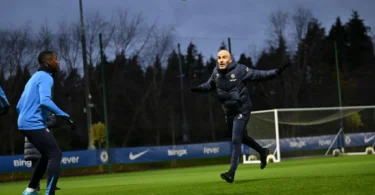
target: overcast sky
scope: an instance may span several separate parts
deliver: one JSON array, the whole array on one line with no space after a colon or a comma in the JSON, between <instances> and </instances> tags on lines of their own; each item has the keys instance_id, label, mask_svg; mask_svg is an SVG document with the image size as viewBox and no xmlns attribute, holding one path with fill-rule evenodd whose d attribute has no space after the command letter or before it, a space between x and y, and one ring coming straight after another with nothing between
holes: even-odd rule
<instances>
[{"instance_id":1,"label":"overcast sky","mask_svg":"<svg viewBox=\"0 0 375 195\"><path fill-rule=\"evenodd\" d=\"M165 26L176 26L177 41L181 44L183 51L191 40L197 45L199 50L207 57L216 54L221 41L226 41L227 37L231 37L232 41L232 50L235 55L245 52L249 54L254 49L250 49L249 45L256 45L259 50L264 47L267 34L268 16L274 11L278 9L292 12L296 7L301 6L310 9L314 15L322 24L327 30L334 22L336 17L340 16L345 23L351 15L352 10L357 10L368 26L375 28L375 0L232 0L232 2L223 0L188 0L184 1L180 0L83 0L84 12L86 13L99 11L103 16L110 16L112 12L118 8L128 9L135 13L142 12L145 18L152 22L159 17L159 24ZM50 26L56 29L57 21L65 20L70 21L79 19L79 7L78 0L0 0L0 28L18 27L29 21L34 25L38 27L47 20Z\"/></svg>"}]
</instances>

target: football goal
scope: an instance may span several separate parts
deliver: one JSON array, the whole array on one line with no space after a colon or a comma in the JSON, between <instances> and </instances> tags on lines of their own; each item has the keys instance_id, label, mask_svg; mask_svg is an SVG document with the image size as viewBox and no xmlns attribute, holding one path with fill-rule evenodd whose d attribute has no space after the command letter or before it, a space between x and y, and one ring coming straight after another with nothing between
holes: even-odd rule
<instances>
[{"instance_id":1,"label":"football goal","mask_svg":"<svg viewBox=\"0 0 375 195\"><path fill-rule=\"evenodd\" d=\"M270 162L280 162L282 158L299 158L317 156L332 155L336 156L341 155L355 155L374 154L375 136L375 106L352 106L350 107L333 107L311 108L276 109L272 110L256 111L252 112L247 128L248 134L264 147L269 148L270 153L267 159ZM260 163L257 152L243 144L242 146L243 160L243 164Z\"/></svg>"}]
</instances>

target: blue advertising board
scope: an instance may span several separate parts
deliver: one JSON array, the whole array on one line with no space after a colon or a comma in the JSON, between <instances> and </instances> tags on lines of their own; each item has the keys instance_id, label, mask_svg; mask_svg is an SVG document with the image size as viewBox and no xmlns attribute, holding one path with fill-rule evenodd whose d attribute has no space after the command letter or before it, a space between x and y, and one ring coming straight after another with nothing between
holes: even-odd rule
<instances>
[{"instance_id":1,"label":"blue advertising board","mask_svg":"<svg viewBox=\"0 0 375 195\"><path fill-rule=\"evenodd\" d=\"M111 164L118 164L139 163L165 161L176 159L183 159L206 158L222 156L229 156L231 153L231 146L230 142L219 142L215 143L193 144L175 146L145 147L121 148L114 148L110 149L111 159ZM108 153L104 150L87 150L81 151L63 152L61 163L61 168L69 168L84 167L104 165L108 162ZM24 161L24 155L15 155L13 156L0 156L0 173L22 171L31 171L31 161Z\"/></svg>"},{"instance_id":2,"label":"blue advertising board","mask_svg":"<svg viewBox=\"0 0 375 195\"><path fill-rule=\"evenodd\" d=\"M208 158L212 157L227 156L231 155L231 146L230 142L219 142L217 143L194 144L171 146L149 147L120 148L111 149L111 162L114 164L138 163L147 162L153 162L169 160L180 159Z\"/></svg>"},{"instance_id":3,"label":"blue advertising board","mask_svg":"<svg viewBox=\"0 0 375 195\"><path fill-rule=\"evenodd\" d=\"M121 164L140 163L155 162L182 159L194 159L215 157L226 156L230 156L232 151L232 146L231 142L218 142L214 143L190 144L183 145L167 146L134 147L130 148L110 148L111 164ZM108 162L108 153L104 150L86 150L80 151L63 152L61 163L61 168L69 168L84 167L104 165ZM280 139L280 152L286 152L305 150L310 150L327 149L332 143L336 135L328 135L324 136L302 137ZM31 171L31 161L24 161L24 155L15 155L11 156L0 156L0 173L24 171ZM368 133L345 134L344 141L346 147L365 146L372 146L375 142L375 131ZM276 139L262 139L257 141L261 146L269 148L272 152L276 147ZM256 152L244 145L242 145L243 154L253 154Z\"/></svg>"},{"instance_id":4,"label":"blue advertising board","mask_svg":"<svg viewBox=\"0 0 375 195\"><path fill-rule=\"evenodd\" d=\"M81 151L63 152L61 163L61 168L68 168L83 167L96 166L102 164L101 160L100 155L101 150L84 150L86 151ZM31 170L31 165L32 167L31 161L25 161L23 155L15 155L13 156L0 156L0 173L3 172L27 171Z\"/></svg>"},{"instance_id":5,"label":"blue advertising board","mask_svg":"<svg viewBox=\"0 0 375 195\"><path fill-rule=\"evenodd\" d=\"M289 152L307 150L313 150L328 149L332 143L334 149L339 139L335 139L336 135L326 135L324 136L298 137L292 138L284 138L279 140L280 148L280 152ZM344 147L370 146L372 146L375 142L375 132L371 132L367 133L360 133L344 134L344 140L345 144ZM273 151L274 151L276 147L276 143L275 139L266 139L262 140L256 140L262 147L266 147ZM242 150L244 154L255 154L257 152L243 144L242 145Z\"/></svg>"}]
</instances>

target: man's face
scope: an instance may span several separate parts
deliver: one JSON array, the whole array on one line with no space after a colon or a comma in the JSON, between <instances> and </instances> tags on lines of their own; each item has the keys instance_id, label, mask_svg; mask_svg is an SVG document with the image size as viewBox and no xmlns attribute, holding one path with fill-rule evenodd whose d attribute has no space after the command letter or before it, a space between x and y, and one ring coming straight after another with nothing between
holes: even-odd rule
<instances>
[{"instance_id":1,"label":"man's face","mask_svg":"<svg viewBox=\"0 0 375 195\"><path fill-rule=\"evenodd\" d=\"M226 69L228 66L232 61L232 60L231 56L229 52L225 50L221 50L218 54L217 60L219 65L219 69Z\"/></svg>"},{"instance_id":2,"label":"man's face","mask_svg":"<svg viewBox=\"0 0 375 195\"><path fill-rule=\"evenodd\" d=\"M51 55L47 62L49 66L53 69L54 72L56 72L60 71L60 62L58 60L56 55L54 54L52 55Z\"/></svg>"}]
</instances>

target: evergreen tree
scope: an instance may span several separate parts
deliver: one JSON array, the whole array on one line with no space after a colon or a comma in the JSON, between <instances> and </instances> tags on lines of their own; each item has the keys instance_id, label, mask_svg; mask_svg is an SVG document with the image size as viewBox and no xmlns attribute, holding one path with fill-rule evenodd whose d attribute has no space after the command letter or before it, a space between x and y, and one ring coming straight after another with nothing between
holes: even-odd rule
<instances>
[{"instance_id":1,"label":"evergreen tree","mask_svg":"<svg viewBox=\"0 0 375 195\"><path fill-rule=\"evenodd\" d=\"M238 61L238 63L243 64L251 68L254 68L253 63L251 57L247 57L243 52L240 56L240 57Z\"/></svg>"},{"instance_id":2,"label":"evergreen tree","mask_svg":"<svg viewBox=\"0 0 375 195\"><path fill-rule=\"evenodd\" d=\"M219 51L222 50L227 50L227 47L224 41L222 41L220 47L219 46Z\"/></svg>"},{"instance_id":3,"label":"evergreen tree","mask_svg":"<svg viewBox=\"0 0 375 195\"><path fill-rule=\"evenodd\" d=\"M369 36L370 28L365 25L363 19L361 19L357 11L353 11L352 16L349 20L345 26L347 32L348 48L348 60L349 66L351 70L356 68L364 66L370 68L369 64L373 64L373 60L374 52L373 45L371 37Z\"/></svg>"},{"instance_id":4,"label":"evergreen tree","mask_svg":"<svg viewBox=\"0 0 375 195\"><path fill-rule=\"evenodd\" d=\"M348 46L347 33L345 28L341 21L340 17L337 17L335 23L331 28L328 35L327 40L327 60L332 70L336 69L335 63L336 65L335 54L335 49L334 45L336 41L336 44L338 59L339 69L346 72L349 71L349 66L347 57L348 55Z\"/></svg>"},{"instance_id":5,"label":"evergreen tree","mask_svg":"<svg viewBox=\"0 0 375 195\"><path fill-rule=\"evenodd\" d=\"M186 62L184 69L184 71L185 75L192 76L196 68L197 64L197 58L196 60L198 53L196 47L192 42L190 42L187 49Z\"/></svg>"}]
</instances>

